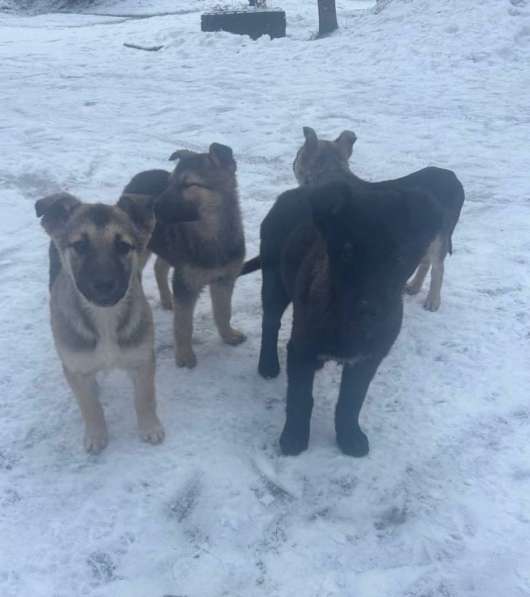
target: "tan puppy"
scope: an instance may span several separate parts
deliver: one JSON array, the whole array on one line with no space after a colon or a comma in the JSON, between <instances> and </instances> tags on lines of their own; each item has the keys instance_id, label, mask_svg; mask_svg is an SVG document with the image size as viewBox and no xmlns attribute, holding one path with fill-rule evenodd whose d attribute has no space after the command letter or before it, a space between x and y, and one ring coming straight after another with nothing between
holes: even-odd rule
<instances>
[{"instance_id":1,"label":"tan puppy","mask_svg":"<svg viewBox=\"0 0 530 597\"><path fill-rule=\"evenodd\" d=\"M215 322L223 342L236 346L245 340L245 335L231 326L232 296L235 282L241 270L245 253L245 243L237 190L236 163L231 148L214 142L206 153L197 153L186 150L178 150L169 158L178 162L172 174L161 170L146 171L136 175L123 190L124 198L139 193L156 197L157 225L147 248L157 255L155 273L162 304L167 309L174 308L174 329L177 366L193 368L198 361L192 347L193 317L196 302L202 290L209 285ZM168 283L168 275L170 267L174 268L171 293Z\"/></svg>"},{"instance_id":2,"label":"tan puppy","mask_svg":"<svg viewBox=\"0 0 530 597\"><path fill-rule=\"evenodd\" d=\"M137 418L142 439L154 444L164 441L164 431L156 413L154 338L152 314L142 289L140 256L144 253L155 223L151 200L144 198L122 198L118 205L85 204L69 193L59 193L36 201L36 212L52 241L50 245L50 303L51 325L56 348L62 362L65 376L78 401L85 425L84 446L88 452L97 453L107 445L108 435L103 410L99 400L96 375L99 371L116 368L125 369L133 381Z\"/></svg>"}]
</instances>

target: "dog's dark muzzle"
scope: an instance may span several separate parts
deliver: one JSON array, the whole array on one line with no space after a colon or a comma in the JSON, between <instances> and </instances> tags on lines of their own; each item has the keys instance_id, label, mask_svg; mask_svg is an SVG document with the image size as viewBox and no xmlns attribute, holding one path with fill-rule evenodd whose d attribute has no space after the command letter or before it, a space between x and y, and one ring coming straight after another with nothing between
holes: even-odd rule
<instances>
[{"instance_id":1,"label":"dog's dark muzzle","mask_svg":"<svg viewBox=\"0 0 530 597\"><path fill-rule=\"evenodd\" d=\"M199 214L196 204L190 201L186 201L179 192L170 188L156 198L154 207L155 215L158 221L163 223L184 222L195 221L199 219Z\"/></svg>"},{"instance_id":2,"label":"dog's dark muzzle","mask_svg":"<svg viewBox=\"0 0 530 597\"><path fill-rule=\"evenodd\" d=\"M126 294L128 287L128 278L124 272L117 271L104 274L90 274L81 276L76 282L80 291L89 302L97 306L104 307L110 307L118 303Z\"/></svg>"}]
</instances>

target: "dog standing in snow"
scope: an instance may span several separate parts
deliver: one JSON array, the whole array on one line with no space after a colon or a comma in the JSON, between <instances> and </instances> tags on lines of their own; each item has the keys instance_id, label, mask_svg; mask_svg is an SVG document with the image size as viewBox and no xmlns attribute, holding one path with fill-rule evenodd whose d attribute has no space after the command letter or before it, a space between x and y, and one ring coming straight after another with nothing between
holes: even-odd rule
<instances>
[{"instance_id":1,"label":"dog standing in snow","mask_svg":"<svg viewBox=\"0 0 530 597\"><path fill-rule=\"evenodd\" d=\"M156 198L155 210L158 221L147 249L156 254L155 273L163 308L174 310L174 330L177 367L196 367L197 359L192 347L193 317L196 302L204 286L209 286L215 323L223 342L236 346L245 340L245 335L231 326L232 296L235 282L241 270L245 254L245 242L237 189L236 162L230 147L213 142L205 154L180 149L170 156L170 160L177 161L174 171L154 170L139 173L125 186L124 194L147 193ZM197 221L184 221L181 214L187 205L194 206L198 214ZM173 297L167 283L170 267L174 268L172 283Z\"/></svg>"},{"instance_id":2,"label":"dog standing in snow","mask_svg":"<svg viewBox=\"0 0 530 597\"><path fill-rule=\"evenodd\" d=\"M430 245L419 263L415 276L405 287L407 294L418 294L429 271L432 266L430 287L424 306L427 311L437 311L441 303L441 293L444 271L444 261L447 254L452 252L452 234L459 218L464 201L464 190L461 183L452 171L435 167L428 167L397 179L372 183L361 179L351 172L349 163L356 137L354 133L347 130L343 131L335 141L320 140L312 128L304 127L305 142L297 153L293 166L296 179L300 185L316 185L337 180L341 180L362 191L401 190L409 188L417 189L427 192L436 200L443 214L443 225L440 232Z\"/></svg>"},{"instance_id":3,"label":"dog standing in snow","mask_svg":"<svg viewBox=\"0 0 530 597\"><path fill-rule=\"evenodd\" d=\"M56 348L62 362L65 376L78 401L85 425L84 446L88 452L97 453L107 445L108 436L104 413L98 397L97 372L113 368L125 369L133 381L135 404L140 434L145 441L156 444L164 440L164 431L156 412L154 338L152 314L141 285L141 259L155 224L151 198L125 197L116 205L86 204L68 193L57 193L36 202L36 213L50 238L50 303L51 325Z\"/></svg>"},{"instance_id":4,"label":"dog standing in snow","mask_svg":"<svg viewBox=\"0 0 530 597\"><path fill-rule=\"evenodd\" d=\"M327 361L332 360L344 365L335 416L336 440L343 453L358 457L369 453L369 442L359 425L359 415L369 386L381 362L388 353L400 331L403 311L402 288L429 245L440 231L443 216L436 202L429 194L413 190L356 190L344 182L316 187L303 186L281 194L261 224L260 256L246 263L245 273L261 268L263 315L259 372L264 377L276 377L279 372L277 344L282 315L289 303L293 302L293 326L287 350L287 390L286 421L280 440L281 451L287 455L297 455L308 447L313 400L312 391L315 372Z\"/></svg>"}]
</instances>

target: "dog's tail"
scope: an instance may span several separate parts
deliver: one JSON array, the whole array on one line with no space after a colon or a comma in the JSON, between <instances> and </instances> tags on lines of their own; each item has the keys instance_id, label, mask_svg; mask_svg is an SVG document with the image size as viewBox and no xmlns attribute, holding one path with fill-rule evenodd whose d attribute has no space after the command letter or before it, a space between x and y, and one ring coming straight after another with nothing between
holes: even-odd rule
<instances>
[{"instance_id":1,"label":"dog's tail","mask_svg":"<svg viewBox=\"0 0 530 597\"><path fill-rule=\"evenodd\" d=\"M252 273L262 268L261 259L259 255L245 262L241 271L240 276Z\"/></svg>"}]
</instances>

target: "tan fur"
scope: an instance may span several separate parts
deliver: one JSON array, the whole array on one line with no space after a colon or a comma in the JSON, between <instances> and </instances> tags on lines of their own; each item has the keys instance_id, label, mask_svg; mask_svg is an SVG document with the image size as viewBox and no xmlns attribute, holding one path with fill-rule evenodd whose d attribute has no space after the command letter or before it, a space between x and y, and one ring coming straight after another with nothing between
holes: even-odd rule
<instances>
[{"instance_id":1,"label":"tan fur","mask_svg":"<svg viewBox=\"0 0 530 597\"><path fill-rule=\"evenodd\" d=\"M193 323L193 317L196 301L200 293L205 286L209 286L215 323L221 337L226 344L235 345L242 343L246 338L241 332L231 327L231 299L235 282L241 269L244 260L240 259L220 268L201 268L185 265L180 270L180 274L184 278L193 297L192 301L182 301L174 296L174 331L177 366L192 368L196 366L197 360L192 347Z\"/></svg>"},{"instance_id":2,"label":"tan fur","mask_svg":"<svg viewBox=\"0 0 530 597\"><path fill-rule=\"evenodd\" d=\"M245 335L231 327L231 302L235 282L241 271L244 259L244 236L237 191L236 164L229 147L212 144L207 154L198 154L185 150L176 151L170 158L180 160L169 178L166 190L157 197L157 216L162 236L153 235L155 250L162 254L155 261L155 275L163 308L174 310L174 329L177 366L193 368L197 362L192 346L194 308L201 291L209 285L214 319L221 338L227 344L236 345L244 341ZM175 222L171 220L172 207L181 203L193 205L197 211L198 217L195 221ZM168 275L170 266L174 267L172 295L169 288Z\"/></svg>"},{"instance_id":3,"label":"tan fur","mask_svg":"<svg viewBox=\"0 0 530 597\"><path fill-rule=\"evenodd\" d=\"M441 302L441 289L443 281L445 253L443 236L438 235L431 244L425 256L422 260L413 278L406 286L406 292L411 295L419 293L426 277L431 268L431 275L429 291L424 304L425 309L433 312L439 309Z\"/></svg>"},{"instance_id":4,"label":"tan fur","mask_svg":"<svg viewBox=\"0 0 530 597\"><path fill-rule=\"evenodd\" d=\"M159 290L161 306L166 310L173 310L173 301L171 292L168 281L169 272L171 267L169 263L160 257L157 257L155 261L154 268L156 282Z\"/></svg>"},{"instance_id":5,"label":"tan fur","mask_svg":"<svg viewBox=\"0 0 530 597\"><path fill-rule=\"evenodd\" d=\"M133 225L126 212L118 207L105 207L110 221L95 223L93 213L99 207L79 203L69 215L59 209L64 199L58 198L55 203L47 197L41 205L37 204L37 215L43 215L43 224L51 236L60 263L52 262L50 285L50 306L51 324L55 345L62 362L65 376L78 402L85 425L84 447L88 452L97 453L107 445L108 436L103 409L99 401L96 374L100 371L117 368L126 370L134 382L135 404L141 437L151 443L160 443L164 437L164 432L156 413L154 375L155 367L153 318L141 284L141 269L147 243L154 224L154 216L146 220L144 228ZM97 254L111 251L117 237L130 242L136 248L122 258L130 274L124 295L113 306L101 306L87 299L79 287L78 277L83 264L83 256L76 253L71 244L89 238L92 253Z\"/></svg>"}]
</instances>

